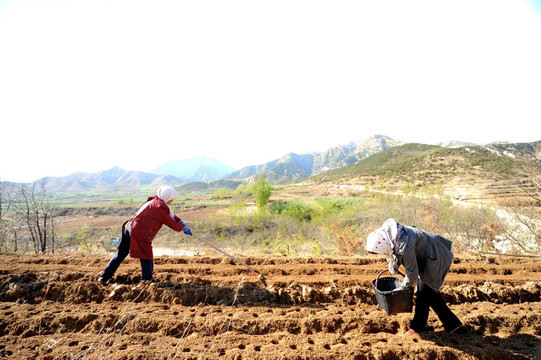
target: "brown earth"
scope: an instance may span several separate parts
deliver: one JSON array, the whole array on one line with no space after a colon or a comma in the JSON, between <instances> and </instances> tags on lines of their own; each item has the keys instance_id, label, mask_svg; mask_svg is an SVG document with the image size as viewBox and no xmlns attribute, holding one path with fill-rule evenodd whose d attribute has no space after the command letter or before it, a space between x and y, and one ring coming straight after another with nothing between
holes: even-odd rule
<instances>
[{"instance_id":1,"label":"brown earth","mask_svg":"<svg viewBox=\"0 0 541 360\"><path fill-rule=\"evenodd\" d=\"M97 228L105 229L112 228L120 229L123 223L131 217L137 210L138 206L115 205L117 206L110 206L105 210L100 211L108 214L96 213L101 208L93 207L89 209L81 208L76 211L66 211L67 213L55 218L55 229L57 233L70 232L78 230L81 226L85 225L92 229ZM219 214L224 208L216 206L211 207L203 206L177 206L175 209L177 214L186 222L200 221L210 216Z\"/></svg>"},{"instance_id":2,"label":"brown earth","mask_svg":"<svg viewBox=\"0 0 541 360\"><path fill-rule=\"evenodd\" d=\"M267 276L267 287L258 281L256 274L224 257L158 257L155 262L155 283L141 282L139 264L128 258L108 285L103 285L95 281L109 260L107 255L0 255L0 357L16 359L362 359L540 359L541 350L541 259L457 257L442 289L443 296L470 330L470 334L446 334L432 312L428 321L437 331L418 335L405 335L412 314L388 315L377 305L371 284L379 270L386 267L384 260L377 256L332 258L300 257L255 257L243 259Z\"/></svg>"}]
</instances>

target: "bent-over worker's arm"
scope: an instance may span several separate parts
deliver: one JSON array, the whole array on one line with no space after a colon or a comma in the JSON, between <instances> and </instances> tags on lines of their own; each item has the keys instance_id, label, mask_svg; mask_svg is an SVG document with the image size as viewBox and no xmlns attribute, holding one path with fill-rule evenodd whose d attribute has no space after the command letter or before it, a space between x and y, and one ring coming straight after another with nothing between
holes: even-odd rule
<instances>
[{"instance_id":1,"label":"bent-over worker's arm","mask_svg":"<svg viewBox=\"0 0 541 360\"><path fill-rule=\"evenodd\" d=\"M417 261L415 250L415 242L412 238L407 244L402 257L402 262L405 268L406 275L404 279L403 286L406 287L414 287L417 281L419 271Z\"/></svg>"},{"instance_id":2,"label":"bent-over worker's arm","mask_svg":"<svg viewBox=\"0 0 541 360\"><path fill-rule=\"evenodd\" d=\"M169 210L169 207L167 207L159 206L160 209L159 214L161 222L170 228L174 230L179 232L183 230L185 226L180 223L181 219L177 216L171 217Z\"/></svg>"}]
</instances>

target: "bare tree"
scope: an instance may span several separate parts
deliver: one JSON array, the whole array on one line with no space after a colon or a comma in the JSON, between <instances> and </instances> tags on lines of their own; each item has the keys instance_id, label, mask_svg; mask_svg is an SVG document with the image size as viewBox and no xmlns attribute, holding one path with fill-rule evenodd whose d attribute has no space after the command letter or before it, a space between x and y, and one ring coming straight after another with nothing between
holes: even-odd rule
<instances>
[{"instance_id":1,"label":"bare tree","mask_svg":"<svg viewBox=\"0 0 541 360\"><path fill-rule=\"evenodd\" d=\"M538 253L541 249L541 182L540 159L533 161L522 160L522 164L523 174L525 174L522 179L518 181L523 197L520 196L508 201L505 205L507 227L504 228L506 237L512 243L513 247L523 252L533 253Z\"/></svg>"},{"instance_id":2,"label":"bare tree","mask_svg":"<svg viewBox=\"0 0 541 360\"><path fill-rule=\"evenodd\" d=\"M28 233L34 247L35 253L46 253L48 248L52 252L54 252L54 241L55 237L54 222L54 215L56 208L50 197L46 192L46 179L30 184L24 184L20 187L17 201L14 203L15 211L24 224L20 224Z\"/></svg>"},{"instance_id":3,"label":"bare tree","mask_svg":"<svg viewBox=\"0 0 541 360\"><path fill-rule=\"evenodd\" d=\"M9 238L8 233L9 225L9 221L7 217L7 213L9 212L11 205L11 198L7 190L7 186L4 182L0 181L0 248L3 248L5 252L9 251Z\"/></svg>"},{"instance_id":4,"label":"bare tree","mask_svg":"<svg viewBox=\"0 0 541 360\"><path fill-rule=\"evenodd\" d=\"M528 176L526 181L520 182L520 186L523 191L527 194L529 198L533 200L535 206L541 206L541 179L540 162L539 160L532 163L523 162L523 168L525 172Z\"/></svg>"},{"instance_id":5,"label":"bare tree","mask_svg":"<svg viewBox=\"0 0 541 360\"><path fill-rule=\"evenodd\" d=\"M10 224L11 226L9 230L10 230L8 236L12 237L12 243L13 243L12 247L12 251L16 253L17 252L19 251L19 243L21 227L20 225L15 226L15 224L20 224L22 223L22 219L19 215L19 218L14 218L16 219L11 220Z\"/></svg>"}]
</instances>

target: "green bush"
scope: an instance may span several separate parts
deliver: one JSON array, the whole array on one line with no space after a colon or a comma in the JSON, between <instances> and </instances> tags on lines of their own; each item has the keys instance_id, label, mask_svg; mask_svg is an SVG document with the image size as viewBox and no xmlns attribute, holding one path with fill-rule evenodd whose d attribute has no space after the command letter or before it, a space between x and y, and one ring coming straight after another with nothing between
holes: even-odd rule
<instances>
[{"instance_id":1,"label":"green bush","mask_svg":"<svg viewBox=\"0 0 541 360\"><path fill-rule=\"evenodd\" d=\"M256 183L254 190L254 195L256 204L259 209L262 209L267 203L271 195L272 191L272 186L266 181L264 179L262 175L260 175Z\"/></svg>"},{"instance_id":2,"label":"green bush","mask_svg":"<svg viewBox=\"0 0 541 360\"><path fill-rule=\"evenodd\" d=\"M269 205L269 211L271 214L288 216L298 220L299 221L311 221L315 213L314 208L305 202L299 199L295 199L291 200L281 200L274 202Z\"/></svg>"},{"instance_id":3,"label":"green bush","mask_svg":"<svg viewBox=\"0 0 541 360\"><path fill-rule=\"evenodd\" d=\"M269 213L273 214L278 215L282 214L285 209L287 209L288 205L288 201L286 200L276 200L278 201L273 201L268 207L268 209Z\"/></svg>"},{"instance_id":4,"label":"green bush","mask_svg":"<svg viewBox=\"0 0 541 360\"><path fill-rule=\"evenodd\" d=\"M233 192L229 189L218 189L214 191L211 196L211 199L220 199L229 198L231 197Z\"/></svg>"},{"instance_id":5,"label":"green bush","mask_svg":"<svg viewBox=\"0 0 541 360\"><path fill-rule=\"evenodd\" d=\"M351 197L349 198L316 198L314 202L321 208L321 213L325 215L325 214L329 214L338 213L350 207L362 206L364 202L363 198Z\"/></svg>"}]
</instances>

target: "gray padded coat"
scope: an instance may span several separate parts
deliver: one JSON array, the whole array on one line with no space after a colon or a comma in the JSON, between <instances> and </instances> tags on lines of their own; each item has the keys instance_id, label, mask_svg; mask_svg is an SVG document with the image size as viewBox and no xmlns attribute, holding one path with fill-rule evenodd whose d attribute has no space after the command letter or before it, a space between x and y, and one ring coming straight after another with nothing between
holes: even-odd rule
<instances>
[{"instance_id":1,"label":"gray padded coat","mask_svg":"<svg viewBox=\"0 0 541 360\"><path fill-rule=\"evenodd\" d=\"M451 241L438 235L412 227L399 225L399 235L394 249L394 253L397 257L399 262L404 266L406 271L405 286L415 286L418 277L433 290L438 291L441 287L452 263L453 255L451 251Z\"/></svg>"}]
</instances>

